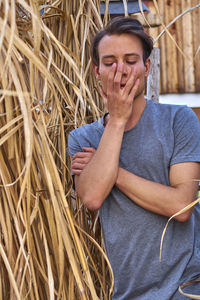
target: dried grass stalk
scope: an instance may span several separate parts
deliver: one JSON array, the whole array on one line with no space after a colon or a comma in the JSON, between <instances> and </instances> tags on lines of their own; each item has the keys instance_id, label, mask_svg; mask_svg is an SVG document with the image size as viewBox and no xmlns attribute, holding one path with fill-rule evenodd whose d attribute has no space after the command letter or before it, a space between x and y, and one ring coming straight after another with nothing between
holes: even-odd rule
<instances>
[{"instance_id":1,"label":"dried grass stalk","mask_svg":"<svg viewBox=\"0 0 200 300\"><path fill-rule=\"evenodd\" d=\"M4 0L0 2L0 145L0 191L1 195L0 218L0 255L1 256L0 299L63 299L109 299L112 290L113 276L109 263L104 252L98 215L88 212L72 192L69 157L67 155L67 137L70 130L89 121L96 120L102 112L97 86L91 73L92 71L89 51L92 33L103 26L99 11L100 1L58 1L23 1Z\"/></svg>"},{"instance_id":2,"label":"dried grass stalk","mask_svg":"<svg viewBox=\"0 0 200 300\"><path fill-rule=\"evenodd\" d=\"M70 161L67 155L67 137L70 130L87 122L96 120L103 110L95 80L91 69L90 51L91 35L109 21L108 8L109 1L106 0L106 12L102 22L99 10L100 0L75 1L51 0L42 1L28 0L2 0L0 4L0 161L0 193L1 197L0 214L0 258L1 262L0 275L0 299L28 299L33 300L60 299L64 300L93 299L110 299L113 286L113 276L111 268L104 251L98 214L90 212L84 208L72 190L72 181L70 173ZM123 0L125 11L127 2Z\"/></svg>"}]
</instances>

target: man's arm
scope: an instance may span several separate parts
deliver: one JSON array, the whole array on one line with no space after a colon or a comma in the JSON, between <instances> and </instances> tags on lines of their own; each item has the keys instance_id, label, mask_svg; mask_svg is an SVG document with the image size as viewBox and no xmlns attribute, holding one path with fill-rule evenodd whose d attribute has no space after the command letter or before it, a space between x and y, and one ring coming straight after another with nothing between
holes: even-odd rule
<instances>
[{"instance_id":1,"label":"man's arm","mask_svg":"<svg viewBox=\"0 0 200 300\"><path fill-rule=\"evenodd\" d=\"M85 206L92 210L96 210L100 207L102 203L109 193L116 181L118 169L119 156L124 129L125 127L109 122L106 127L97 150L95 152L90 160L83 170L80 175L75 175L75 184L77 193ZM74 157L74 162L78 158L79 152Z\"/></svg>"},{"instance_id":2,"label":"man's arm","mask_svg":"<svg viewBox=\"0 0 200 300\"><path fill-rule=\"evenodd\" d=\"M116 186L132 200L136 203L142 207L155 213L169 217L176 213L185 207L189 204L195 199L198 187L198 183L194 179L199 179L200 175L200 164L193 162L186 162L173 165L170 168L169 179L170 177L170 186L166 186L162 184L156 183L137 176L119 167L118 176L116 182ZM187 221L191 214L193 210L192 208L186 212L176 217L177 220L182 222Z\"/></svg>"},{"instance_id":3,"label":"man's arm","mask_svg":"<svg viewBox=\"0 0 200 300\"><path fill-rule=\"evenodd\" d=\"M95 210L99 208L111 190L117 179L119 159L121 145L125 127L131 113L134 96L139 84L139 80L135 80L135 75L132 71L130 75L125 88L121 90L120 85L123 68L123 64L118 64L117 68L115 63L113 64L111 71L108 76L107 92L106 94L109 113L109 119L97 149L92 157L86 165L80 175L75 176L75 182L77 194L81 199L85 206L92 210ZM75 154L74 159L78 158Z\"/></svg>"},{"instance_id":4,"label":"man's arm","mask_svg":"<svg viewBox=\"0 0 200 300\"><path fill-rule=\"evenodd\" d=\"M200 177L200 164L195 162L186 162L172 165L169 172L170 182L170 186L165 185L147 180L141 177L135 175L119 167L116 182L116 186L133 201L142 207L155 213L170 217L195 200L198 187L198 183L197 181ZM95 153L95 149L89 148L84 148L85 152L77 153L76 157L73 158L72 169L75 174L80 174ZM192 208L186 212L174 218L182 222L186 221L190 216L193 210Z\"/></svg>"}]
</instances>

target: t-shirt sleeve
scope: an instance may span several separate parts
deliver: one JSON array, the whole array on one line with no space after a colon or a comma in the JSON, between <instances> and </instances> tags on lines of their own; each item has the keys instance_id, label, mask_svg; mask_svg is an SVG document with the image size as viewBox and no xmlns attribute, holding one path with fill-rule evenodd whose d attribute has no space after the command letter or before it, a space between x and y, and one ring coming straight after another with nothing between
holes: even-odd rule
<instances>
[{"instance_id":1,"label":"t-shirt sleeve","mask_svg":"<svg viewBox=\"0 0 200 300\"><path fill-rule=\"evenodd\" d=\"M200 124L198 119L196 115L191 108L185 107L179 110L176 114L174 121L174 128L173 126L174 134L174 149L170 165L183 162L200 162Z\"/></svg>"},{"instance_id":2,"label":"t-shirt sleeve","mask_svg":"<svg viewBox=\"0 0 200 300\"><path fill-rule=\"evenodd\" d=\"M77 152L81 152L83 151L81 146L76 136L76 130L74 130L70 132L68 138L68 153L70 157L73 157ZM72 171L71 169L71 173L73 181L73 187L75 190L75 185L74 176L75 176Z\"/></svg>"},{"instance_id":3,"label":"t-shirt sleeve","mask_svg":"<svg viewBox=\"0 0 200 300\"><path fill-rule=\"evenodd\" d=\"M77 152L81 152L83 151L81 146L76 136L75 130L74 130L70 132L68 138L68 153L72 158Z\"/></svg>"}]
</instances>

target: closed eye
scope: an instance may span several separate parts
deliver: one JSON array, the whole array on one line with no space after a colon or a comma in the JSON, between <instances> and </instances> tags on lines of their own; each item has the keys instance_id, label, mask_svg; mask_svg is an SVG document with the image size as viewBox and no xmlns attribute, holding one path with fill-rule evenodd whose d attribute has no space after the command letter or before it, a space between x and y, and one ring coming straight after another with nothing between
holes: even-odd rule
<instances>
[{"instance_id":1,"label":"closed eye","mask_svg":"<svg viewBox=\"0 0 200 300\"><path fill-rule=\"evenodd\" d=\"M133 65L134 63L135 65L137 61L127 61L127 63Z\"/></svg>"},{"instance_id":2,"label":"closed eye","mask_svg":"<svg viewBox=\"0 0 200 300\"><path fill-rule=\"evenodd\" d=\"M110 62L112 63L104 63L105 66L112 66L114 62Z\"/></svg>"}]
</instances>

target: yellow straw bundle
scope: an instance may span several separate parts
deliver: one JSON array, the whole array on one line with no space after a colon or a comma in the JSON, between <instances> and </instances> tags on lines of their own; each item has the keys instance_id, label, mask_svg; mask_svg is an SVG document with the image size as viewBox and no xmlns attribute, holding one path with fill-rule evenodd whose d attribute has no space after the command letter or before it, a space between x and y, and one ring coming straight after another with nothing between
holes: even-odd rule
<instances>
[{"instance_id":1,"label":"yellow straw bundle","mask_svg":"<svg viewBox=\"0 0 200 300\"><path fill-rule=\"evenodd\" d=\"M91 214L83 208L80 202L72 193L69 160L67 154L67 137L70 130L88 121L97 119L101 111L98 93L91 71L89 51L91 36L102 24L98 9L99 1L22 1L5 0L0 2L0 154L0 194L1 198L0 213L0 259L1 263L0 274L0 299L35 299L39 300L54 299L109 299L112 287L112 272L103 250L102 239L98 217L95 213Z\"/></svg>"}]
</instances>

